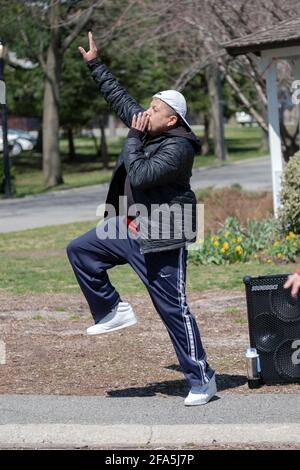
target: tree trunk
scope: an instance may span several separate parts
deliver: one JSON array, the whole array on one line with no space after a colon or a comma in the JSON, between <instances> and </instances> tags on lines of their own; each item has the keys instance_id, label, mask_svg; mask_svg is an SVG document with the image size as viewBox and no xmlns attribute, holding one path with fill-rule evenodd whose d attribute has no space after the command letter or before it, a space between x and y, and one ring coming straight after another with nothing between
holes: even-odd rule
<instances>
[{"instance_id":1,"label":"tree trunk","mask_svg":"<svg viewBox=\"0 0 300 470\"><path fill-rule=\"evenodd\" d=\"M99 152L100 158L103 164L103 168L108 169L109 165L109 160L107 144L105 132L104 118L100 118L99 121L99 125L101 133L101 137L100 144Z\"/></svg>"},{"instance_id":2,"label":"tree trunk","mask_svg":"<svg viewBox=\"0 0 300 470\"><path fill-rule=\"evenodd\" d=\"M205 113L204 116L204 134L202 142L201 154L205 156L209 154L209 117L208 113Z\"/></svg>"},{"instance_id":3,"label":"tree trunk","mask_svg":"<svg viewBox=\"0 0 300 470\"><path fill-rule=\"evenodd\" d=\"M261 143L260 147L261 151L266 152L264 153L268 153L270 152L269 145L269 138L268 133L263 130L261 130Z\"/></svg>"},{"instance_id":4,"label":"tree trunk","mask_svg":"<svg viewBox=\"0 0 300 470\"><path fill-rule=\"evenodd\" d=\"M219 159L224 161L227 158L226 153L224 133L223 99L222 101L221 84L220 71L218 65L215 64L207 68L207 80L210 99L211 105L211 114L212 132L214 144L214 148L215 156Z\"/></svg>"},{"instance_id":5,"label":"tree trunk","mask_svg":"<svg viewBox=\"0 0 300 470\"><path fill-rule=\"evenodd\" d=\"M114 115L112 114L110 114L108 118L109 136L111 138L115 138L116 136L116 119Z\"/></svg>"},{"instance_id":6,"label":"tree trunk","mask_svg":"<svg viewBox=\"0 0 300 470\"><path fill-rule=\"evenodd\" d=\"M43 127L39 126L37 140L36 147L36 151L42 153L43 151L43 137L42 128Z\"/></svg>"},{"instance_id":7,"label":"tree trunk","mask_svg":"<svg viewBox=\"0 0 300 470\"><path fill-rule=\"evenodd\" d=\"M98 147L97 139L92 129L92 138L95 148L95 155L96 157L100 156L100 146Z\"/></svg>"},{"instance_id":8,"label":"tree trunk","mask_svg":"<svg viewBox=\"0 0 300 470\"><path fill-rule=\"evenodd\" d=\"M266 153L267 154L269 154L270 150L269 145L269 134L266 130L261 128L261 139L260 150ZM267 121L268 123L267 110L267 103L263 106L261 106L261 114L266 123Z\"/></svg>"},{"instance_id":9,"label":"tree trunk","mask_svg":"<svg viewBox=\"0 0 300 470\"><path fill-rule=\"evenodd\" d=\"M67 127L68 145L69 149L69 153L68 157L71 161L75 159L76 155L76 152L74 143L74 139L73 130L71 126L69 126Z\"/></svg>"},{"instance_id":10,"label":"tree trunk","mask_svg":"<svg viewBox=\"0 0 300 470\"><path fill-rule=\"evenodd\" d=\"M298 122L293 134L288 130L284 123L284 116L283 111L281 106L279 112L279 116L280 132L281 138L282 154L285 162L288 162L291 156L292 156L299 150L298 135L298 129L299 127Z\"/></svg>"},{"instance_id":11,"label":"tree trunk","mask_svg":"<svg viewBox=\"0 0 300 470\"><path fill-rule=\"evenodd\" d=\"M262 115L258 112L256 110L252 104L244 94L241 90L237 83L230 74L226 71L225 67L221 67L221 69L224 74L226 80L236 95L243 105L248 111L256 120L259 126L267 132L268 132L268 126Z\"/></svg>"},{"instance_id":12,"label":"tree trunk","mask_svg":"<svg viewBox=\"0 0 300 470\"><path fill-rule=\"evenodd\" d=\"M60 31L56 24L59 17L54 9L59 8L58 2L54 2L51 6L51 28L50 32L51 36L50 43L47 52L47 58L45 66L45 83L43 109L43 170L46 187L51 187L63 183L61 164L59 150L59 85L61 73L62 58L60 52Z\"/></svg>"}]
</instances>

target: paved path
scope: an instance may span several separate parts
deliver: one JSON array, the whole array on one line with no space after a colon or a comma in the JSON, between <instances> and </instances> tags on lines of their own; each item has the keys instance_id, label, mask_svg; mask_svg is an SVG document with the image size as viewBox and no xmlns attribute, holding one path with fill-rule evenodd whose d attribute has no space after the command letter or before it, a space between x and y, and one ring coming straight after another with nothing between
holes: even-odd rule
<instances>
[{"instance_id":1,"label":"paved path","mask_svg":"<svg viewBox=\"0 0 300 470\"><path fill-rule=\"evenodd\" d=\"M207 405L189 408L183 406L183 397L133 397L123 398L96 396L60 396L4 395L0 396L0 448L11 447L61 447L146 446L182 446L192 443L196 445L245 443L252 444L272 443L283 444L292 443L300 445L300 398L298 394L275 394L249 393L249 395L227 394L220 394Z\"/></svg>"},{"instance_id":2,"label":"paved path","mask_svg":"<svg viewBox=\"0 0 300 470\"><path fill-rule=\"evenodd\" d=\"M96 219L96 210L99 205L104 203L108 188L108 184L57 191L41 195L0 201L0 232L8 232L52 225L56 225ZM271 190L271 173L269 157L262 157L241 162L214 167L196 169L193 174L191 186L195 189L211 186L219 188L238 183L246 190Z\"/></svg>"}]
</instances>

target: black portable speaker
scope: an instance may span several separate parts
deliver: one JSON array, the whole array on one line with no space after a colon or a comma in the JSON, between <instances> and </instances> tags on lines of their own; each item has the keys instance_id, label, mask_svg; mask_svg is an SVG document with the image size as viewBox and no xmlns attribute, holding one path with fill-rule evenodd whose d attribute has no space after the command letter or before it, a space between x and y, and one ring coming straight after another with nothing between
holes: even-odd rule
<instances>
[{"instance_id":1,"label":"black portable speaker","mask_svg":"<svg viewBox=\"0 0 300 470\"><path fill-rule=\"evenodd\" d=\"M300 383L300 293L296 300L291 295L291 290L283 287L287 279L288 274L280 274L278 275L269 275L253 277L247 276L243 278L246 290L246 294L250 343L251 347L256 348L260 358L261 374L262 381L266 384L285 383Z\"/></svg>"}]
</instances>

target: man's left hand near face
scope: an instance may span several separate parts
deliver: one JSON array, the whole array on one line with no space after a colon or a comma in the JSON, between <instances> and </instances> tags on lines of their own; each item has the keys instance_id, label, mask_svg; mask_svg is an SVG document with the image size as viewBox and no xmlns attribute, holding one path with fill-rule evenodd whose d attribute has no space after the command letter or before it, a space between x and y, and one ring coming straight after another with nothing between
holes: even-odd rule
<instances>
[{"instance_id":1,"label":"man's left hand near face","mask_svg":"<svg viewBox=\"0 0 300 470\"><path fill-rule=\"evenodd\" d=\"M131 125L131 128L136 129L142 132L143 132L148 129L148 126L150 117L146 112L142 112L137 115L137 117L134 113Z\"/></svg>"}]
</instances>

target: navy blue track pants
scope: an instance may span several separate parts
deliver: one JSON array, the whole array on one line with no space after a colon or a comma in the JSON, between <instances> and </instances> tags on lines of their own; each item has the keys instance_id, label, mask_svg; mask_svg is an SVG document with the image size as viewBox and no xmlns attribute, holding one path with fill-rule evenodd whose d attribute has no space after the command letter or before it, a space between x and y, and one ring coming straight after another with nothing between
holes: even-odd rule
<instances>
[{"instance_id":1,"label":"navy blue track pants","mask_svg":"<svg viewBox=\"0 0 300 470\"><path fill-rule=\"evenodd\" d=\"M170 336L182 370L190 386L201 386L209 381L214 372L206 362L206 355L202 345L198 328L194 317L187 306L185 290L187 250L183 248L154 253L140 254L139 235L131 233L128 229L123 216L109 219L78 238L70 242L67 248L67 254L81 289L89 305L91 312L96 323L104 317L121 300L119 294L110 282L107 271L115 266L129 263L147 288L155 308L159 314Z\"/></svg>"}]
</instances>

